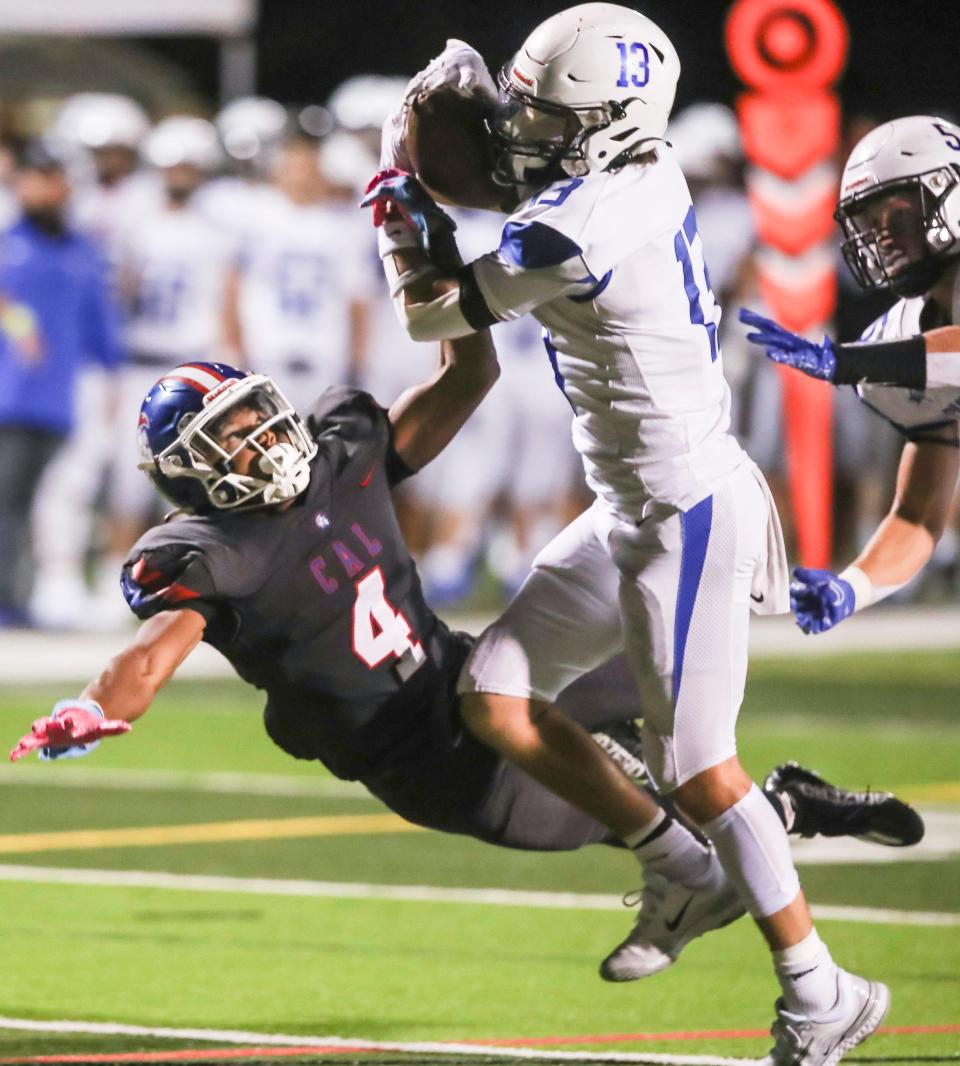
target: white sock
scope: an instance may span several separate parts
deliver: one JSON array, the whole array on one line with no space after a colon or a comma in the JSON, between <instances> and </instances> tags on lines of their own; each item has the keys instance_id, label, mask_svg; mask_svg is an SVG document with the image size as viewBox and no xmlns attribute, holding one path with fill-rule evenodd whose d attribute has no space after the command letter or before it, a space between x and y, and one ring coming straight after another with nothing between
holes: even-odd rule
<instances>
[{"instance_id":1,"label":"white sock","mask_svg":"<svg viewBox=\"0 0 960 1066\"><path fill-rule=\"evenodd\" d=\"M771 915L793 901L800 889L799 879L791 857L787 834L781 821L760 789L754 784L744 797L716 818L702 825L703 832L714 842L720 862L754 919Z\"/></svg>"},{"instance_id":2,"label":"white sock","mask_svg":"<svg viewBox=\"0 0 960 1066\"><path fill-rule=\"evenodd\" d=\"M694 889L712 888L723 880L724 874L715 852L704 847L686 827L660 809L658 817L625 840L645 870Z\"/></svg>"},{"instance_id":3,"label":"white sock","mask_svg":"<svg viewBox=\"0 0 960 1066\"><path fill-rule=\"evenodd\" d=\"M833 960L828 949L814 929L805 939L790 948L773 952L775 970L782 989L785 1006L792 1013L815 1017L825 1014L835 1005L838 997L839 968Z\"/></svg>"}]
</instances>

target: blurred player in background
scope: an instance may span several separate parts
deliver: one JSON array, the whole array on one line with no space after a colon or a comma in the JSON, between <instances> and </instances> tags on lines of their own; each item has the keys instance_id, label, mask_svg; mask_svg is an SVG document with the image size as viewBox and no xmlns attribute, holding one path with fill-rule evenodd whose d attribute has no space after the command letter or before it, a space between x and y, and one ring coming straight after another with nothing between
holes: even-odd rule
<instances>
[{"instance_id":1,"label":"blurred player in background","mask_svg":"<svg viewBox=\"0 0 960 1066\"><path fill-rule=\"evenodd\" d=\"M541 329L534 319L526 317L490 327L500 359L501 375L488 400L475 412L458 436L416 483L417 500L423 509L428 532L418 562L428 600L439 608L460 602L471 593L484 563L499 583L507 600L515 593L526 576L536 553L585 505L577 492L583 477L568 434L570 407L552 383ZM453 209L458 246L467 260L477 257L498 240L504 217L490 212Z\"/></svg>"},{"instance_id":2,"label":"blurred player in background","mask_svg":"<svg viewBox=\"0 0 960 1066\"><path fill-rule=\"evenodd\" d=\"M114 373L122 360L116 316L103 259L90 241L69 227L67 220L70 187L63 162L40 141L28 145L18 161L14 184L22 216L0 239L0 452L0 625L23 625L31 621L27 608L31 584L30 511L42 472L72 430L76 415L78 374L86 361L95 361Z\"/></svg>"},{"instance_id":3,"label":"blurred player in background","mask_svg":"<svg viewBox=\"0 0 960 1066\"><path fill-rule=\"evenodd\" d=\"M320 165L316 141L298 136L289 140L279 151L273 167L273 186L249 203L242 225L239 263L229 289L230 319L237 331L232 344L254 370L269 374L287 394L297 399L315 396L329 383L355 384L361 381L367 348L369 273L362 259L366 235L360 228L356 210L335 198Z\"/></svg>"},{"instance_id":4,"label":"blurred player in background","mask_svg":"<svg viewBox=\"0 0 960 1066\"><path fill-rule=\"evenodd\" d=\"M96 625L95 609L86 577L87 558L94 539L94 506L111 455L116 399L115 378L108 378L95 363L81 369L77 385L77 419L68 441L46 471L35 502L34 527L38 566L31 611L39 625L56 628ZM139 149L151 126L145 110L131 98L115 93L84 93L69 96L57 114L48 136L65 158L72 185L69 213L73 224L97 244L110 266L113 285L122 233L145 212L156 210L163 198L157 176L142 166Z\"/></svg>"},{"instance_id":5,"label":"blurred player in background","mask_svg":"<svg viewBox=\"0 0 960 1066\"><path fill-rule=\"evenodd\" d=\"M598 503L539 554L532 574L506 612L481 638L463 669L464 719L480 738L611 829L652 870L668 854L669 875L691 891L676 920L720 926L745 904L768 941L780 986L770 1063L831 1064L877 1029L889 1006L888 988L839 969L813 926L781 821L736 758L735 724L745 684L749 607L773 613L786 608L786 559L776 509L762 476L729 432L729 399L717 338L719 308L711 291L687 186L663 139L679 73L679 60L666 34L636 11L609 4L586 4L554 16L534 31L502 73L492 126L499 180L516 188L519 201L496 250L454 273L429 257L430 246L444 237L442 214L403 171L386 171L371 183L368 201L380 212L382 254L398 312L416 339L454 338L531 311L546 328L556 375L574 407L574 438ZM623 640L640 691L644 717L644 750L653 779L713 840L720 862L704 863L608 762L571 719L551 706L560 689L616 652ZM646 919L605 963L637 978L669 964L650 939ZM460 88L472 63L475 83L493 88L478 56L457 41L432 66ZM403 223L389 221L382 209L398 202L408 209Z\"/></svg>"},{"instance_id":6,"label":"blurred player in background","mask_svg":"<svg viewBox=\"0 0 960 1066\"><path fill-rule=\"evenodd\" d=\"M112 453L113 463L108 482L109 539L99 581L98 607L105 619L127 617L115 576L130 546L149 524L157 506L157 496L135 471L136 440L127 427L160 369L186 357L201 359L218 357L225 349L225 295L228 275L237 252L233 240L195 208L195 196L221 160L215 128L203 119L187 116L171 116L157 125L144 143L144 158L161 178L164 198L153 211L142 213L124 233L119 249L118 284L127 310L125 335L130 361L122 374L116 426L120 427Z\"/></svg>"},{"instance_id":7,"label":"blurred player in background","mask_svg":"<svg viewBox=\"0 0 960 1066\"><path fill-rule=\"evenodd\" d=\"M839 574L820 569L796 568L790 603L801 629L809 633L823 633L854 613L893 594L925 567L949 520L958 477L960 379L960 126L934 116L914 116L887 123L868 134L854 149L844 170L837 216L845 234L844 255L855 278L865 290L896 295L900 300L865 331L859 345L809 341L750 311L741 315L756 331L750 338L765 347L771 359L825 381L854 385L862 402L893 424L905 438L892 508L857 558Z\"/></svg>"},{"instance_id":8,"label":"blurred player in background","mask_svg":"<svg viewBox=\"0 0 960 1066\"><path fill-rule=\"evenodd\" d=\"M196 196L196 207L224 232L241 235L249 207L269 185L277 155L289 133L290 117L286 108L278 101L263 97L249 96L233 100L218 112L214 120L225 160L225 171L205 183Z\"/></svg>"}]
</instances>

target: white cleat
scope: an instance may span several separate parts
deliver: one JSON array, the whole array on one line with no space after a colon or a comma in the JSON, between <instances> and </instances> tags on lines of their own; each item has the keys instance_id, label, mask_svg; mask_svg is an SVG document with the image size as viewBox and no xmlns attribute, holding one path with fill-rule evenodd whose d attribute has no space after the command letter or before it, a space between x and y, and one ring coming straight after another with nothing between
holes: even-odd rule
<instances>
[{"instance_id":1,"label":"white cleat","mask_svg":"<svg viewBox=\"0 0 960 1066\"><path fill-rule=\"evenodd\" d=\"M640 911L633 929L627 938L604 959L600 967L600 976L606 981L621 982L637 980L650 976L671 966L684 947L692 940L706 932L723 927L742 916L745 908L731 885L725 882L716 889L698 891L670 881L658 874L647 874L641 897Z\"/></svg>"},{"instance_id":2,"label":"white cleat","mask_svg":"<svg viewBox=\"0 0 960 1066\"><path fill-rule=\"evenodd\" d=\"M776 1002L777 1017L770 1029L776 1043L760 1066L836 1066L847 1052L866 1040L881 1024L891 1004L888 987L841 970L838 982L838 1003L826 1014L814 1019L786 1011L781 998Z\"/></svg>"}]
</instances>

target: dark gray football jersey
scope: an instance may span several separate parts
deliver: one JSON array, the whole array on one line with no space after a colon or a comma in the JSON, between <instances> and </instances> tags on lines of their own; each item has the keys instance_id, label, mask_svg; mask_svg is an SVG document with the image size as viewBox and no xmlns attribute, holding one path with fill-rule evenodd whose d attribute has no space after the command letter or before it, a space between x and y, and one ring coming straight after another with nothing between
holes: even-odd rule
<instances>
[{"instance_id":1,"label":"dark gray football jersey","mask_svg":"<svg viewBox=\"0 0 960 1066\"><path fill-rule=\"evenodd\" d=\"M419 756L429 746L431 717L455 713L457 676L470 640L447 629L425 603L416 569L402 538L391 497L391 486L409 473L393 449L387 413L366 393L336 387L323 393L306 420L318 446L308 489L285 511L276 508L180 518L150 530L132 550L124 566L123 587L130 607L142 620L164 610L191 608L207 619L204 639L223 653L241 677L267 692L266 725L276 743L298 757L320 759L341 777L361 777Z\"/></svg>"}]
</instances>

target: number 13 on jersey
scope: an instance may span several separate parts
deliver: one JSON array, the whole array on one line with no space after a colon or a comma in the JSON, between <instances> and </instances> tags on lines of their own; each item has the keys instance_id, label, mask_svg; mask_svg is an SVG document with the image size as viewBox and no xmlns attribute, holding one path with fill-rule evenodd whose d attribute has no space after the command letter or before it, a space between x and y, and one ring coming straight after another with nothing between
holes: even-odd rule
<instances>
[{"instance_id":1,"label":"number 13 on jersey","mask_svg":"<svg viewBox=\"0 0 960 1066\"><path fill-rule=\"evenodd\" d=\"M386 598L384 578L379 566L356 583L357 598L353 610L353 651L371 670L391 656L398 660L396 667L402 681L407 679L426 658L420 642L411 639L411 627L402 613L395 611Z\"/></svg>"}]
</instances>

